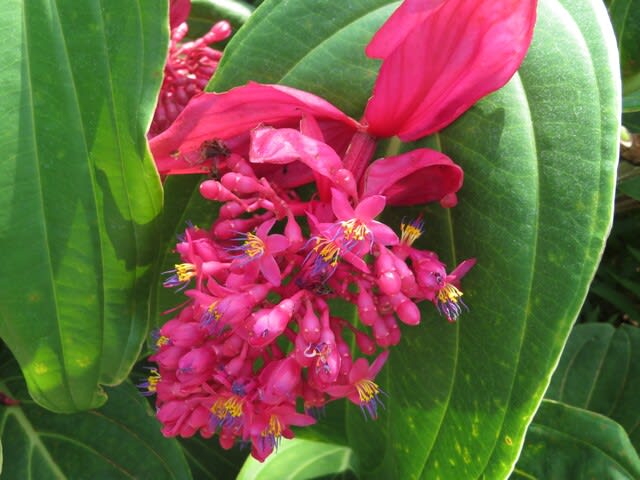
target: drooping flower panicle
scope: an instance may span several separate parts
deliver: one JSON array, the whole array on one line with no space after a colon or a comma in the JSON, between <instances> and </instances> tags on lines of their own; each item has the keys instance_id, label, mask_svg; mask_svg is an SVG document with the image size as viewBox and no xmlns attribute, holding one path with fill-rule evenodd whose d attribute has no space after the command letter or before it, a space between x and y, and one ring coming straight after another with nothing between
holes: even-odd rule
<instances>
[{"instance_id":1,"label":"drooping flower panicle","mask_svg":"<svg viewBox=\"0 0 640 480\"><path fill-rule=\"evenodd\" d=\"M344 397L359 407L367 419L379 417L387 394L375 380L390 354L388 348L401 342L400 324L417 325L421 320L420 303L429 302L451 323L466 311L460 281L476 261L464 260L450 274L435 253L416 247L428 221L420 217L389 225L377 219L388 205L414 205L436 201L446 208L454 207L463 178L462 169L439 151L420 149L372 161L377 137L391 135L413 138L451 121L477 99L507 81L518 66L530 41L536 2L480 1L477 9L464 6L462 0L418 1L406 0L376 36L366 52L383 60L382 69L362 122L350 118L324 100L309 93L287 87L252 83L221 94L204 94L194 97L172 125L150 142L160 174L216 172L199 186L202 196L219 204L219 216L207 229L189 225L175 248L182 259L166 274L165 287L183 291L188 301L156 334L156 352L150 358L158 366L141 386L147 394L156 393L157 414L166 436L216 435L223 448L250 442L253 456L262 461L279 446L282 438L292 438L291 427L314 424L327 403ZM462 85L448 96L421 60L406 73L403 60L418 43L428 40L446 46L449 54L461 60L449 74L438 53L435 72ZM507 45L506 37L517 43L494 68L499 78L489 80L472 72L478 64L463 54L476 45L483 56L488 45ZM332 299L341 299L355 306L359 321L354 324L331 310ZM412 90L393 101L390 86L394 78ZM475 32L468 40L460 23ZM450 39L443 24L452 22ZM500 41L491 38L491 32L500 32ZM410 75L419 77L420 85L409 80Z\"/></svg>"}]
</instances>

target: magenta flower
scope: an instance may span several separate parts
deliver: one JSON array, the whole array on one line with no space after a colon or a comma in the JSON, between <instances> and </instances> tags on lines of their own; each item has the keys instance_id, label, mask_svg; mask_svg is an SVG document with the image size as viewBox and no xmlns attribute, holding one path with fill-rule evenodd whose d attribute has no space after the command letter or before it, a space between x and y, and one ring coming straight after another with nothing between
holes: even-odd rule
<instances>
[{"instance_id":1,"label":"magenta flower","mask_svg":"<svg viewBox=\"0 0 640 480\"><path fill-rule=\"evenodd\" d=\"M445 208L454 207L463 179L463 170L444 154L424 148L372 161L378 137L398 135L406 141L443 128L482 96L504 84L518 67L530 41L535 15L535 1L483 0L468 5L461 0L405 1L374 38L366 52L384 61L361 123L315 95L288 87L250 83L221 94L195 95L170 127L149 142L161 175L216 172L199 187L204 198L220 203L219 216L208 229L189 226L175 249L180 257L164 286L182 289L187 299L160 330L151 359L158 366L140 386L146 395L156 393L157 415L167 436L199 434L206 438L216 435L222 447L251 443L253 456L262 461L293 433L290 427L310 425L328 402L344 397L360 407L366 417L377 418L383 390L374 380L389 356L389 348L401 343L400 323L413 326L421 323L420 303L431 303L448 321L457 321L465 308L460 281L476 261L465 260L449 274L436 253L416 247L425 227L422 219L401 222L398 233L377 218L387 205L415 205L437 201ZM357 306L359 323L331 310L336 300Z\"/></svg>"},{"instance_id":2,"label":"magenta flower","mask_svg":"<svg viewBox=\"0 0 640 480\"><path fill-rule=\"evenodd\" d=\"M255 233L250 232L242 234L238 240L243 241L240 246L231 248L228 250L243 252L237 257L242 264L249 262L254 262L258 267L260 271L268 282L275 286L279 286L281 281L280 270L274 256L287 248L289 244L288 240L284 235L278 234L267 235L277 220L273 219L262 224L256 229Z\"/></svg>"},{"instance_id":3,"label":"magenta flower","mask_svg":"<svg viewBox=\"0 0 640 480\"><path fill-rule=\"evenodd\" d=\"M466 0L405 0L375 35L365 50L369 57L383 59L382 66L364 115L370 134L381 137L397 136L406 141L415 140L444 128L480 99L506 84L520 65L531 42L536 15L536 1L510 0L483 0L470 2Z\"/></svg>"}]
</instances>

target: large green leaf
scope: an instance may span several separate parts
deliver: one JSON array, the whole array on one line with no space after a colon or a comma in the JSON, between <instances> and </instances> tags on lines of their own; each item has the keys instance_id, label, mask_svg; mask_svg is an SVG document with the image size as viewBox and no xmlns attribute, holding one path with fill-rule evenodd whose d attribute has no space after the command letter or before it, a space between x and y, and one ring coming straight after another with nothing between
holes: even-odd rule
<instances>
[{"instance_id":1,"label":"large green leaf","mask_svg":"<svg viewBox=\"0 0 640 480\"><path fill-rule=\"evenodd\" d=\"M614 421L601 415L560 403L544 399L529 429L523 451L511 478L528 480L601 479L631 480L640 478L640 459L630 442L624 430Z\"/></svg>"},{"instance_id":2,"label":"large green leaf","mask_svg":"<svg viewBox=\"0 0 640 480\"><path fill-rule=\"evenodd\" d=\"M167 42L166 11L153 0L87 0L80 9L76 0L5 0L0 8L4 24L0 34L0 83L4 86L0 104L2 178L0 184L0 337L9 345L23 369L31 395L38 403L57 412L70 412L100 406L106 397L99 384L115 385L125 378L137 356L147 330L150 269L157 255L157 219L162 203L160 183L147 150L145 137L160 83Z\"/></svg>"},{"instance_id":3,"label":"large green leaf","mask_svg":"<svg viewBox=\"0 0 640 480\"><path fill-rule=\"evenodd\" d=\"M379 379L390 398L380 421L365 423L356 408L347 407L348 440L358 455L364 477L433 478L503 478L510 472L520 450L526 428L538 406L598 262L611 221L620 109L619 71L615 41L603 4L595 0L541 0L538 19L533 45L519 73L506 87L479 103L454 124L430 140L465 168L465 182L458 207L449 212L430 206L426 215L429 243L452 266L466 257L477 257L479 263L464 281L465 297L472 311L453 326L426 312L421 327L404 329L402 345L395 349ZM336 3L328 0L265 1L230 43L211 87L219 92L250 80L284 83L320 94L357 118L361 115L376 75L376 63L364 57L363 50L371 35L398 3L381 0L365 0ZM389 143L389 154L397 150L397 142Z\"/></svg>"},{"instance_id":4,"label":"large green leaf","mask_svg":"<svg viewBox=\"0 0 640 480\"><path fill-rule=\"evenodd\" d=\"M640 89L640 0L610 0L608 7L609 13L618 41L624 89L625 94L631 93Z\"/></svg>"},{"instance_id":5,"label":"large green leaf","mask_svg":"<svg viewBox=\"0 0 640 480\"><path fill-rule=\"evenodd\" d=\"M340 445L323 443L299 439L289 440L284 440L278 449L277 454L271 455L263 464L249 456L238 476L236 480L302 480L324 478L330 479L345 478L352 478L351 472L355 470L353 453L351 449Z\"/></svg>"},{"instance_id":6,"label":"large green leaf","mask_svg":"<svg viewBox=\"0 0 640 480\"><path fill-rule=\"evenodd\" d=\"M604 415L619 423L627 432L635 447L640 449L640 411L638 407L638 392L640 392L640 329L626 325L616 329L608 324L598 323L577 325L572 332L545 397L560 402Z\"/></svg>"},{"instance_id":7,"label":"large green leaf","mask_svg":"<svg viewBox=\"0 0 640 480\"><path fill-rule=\"evenodd\" d=\"M19 370L14 362L3 354L0 369L0 390L21 401L18 406L0 407L0 434L7 458L1 478L5 480L80 479L107 479L111 480L136 478L162 480L167 479L186 480L192 477L178 440L164 438L148 404L131 383L125 383L116 388L108 389L109 400L101 409L69 415L56 414L39 407L30 400Z\"/></svg>"}]
</instances>

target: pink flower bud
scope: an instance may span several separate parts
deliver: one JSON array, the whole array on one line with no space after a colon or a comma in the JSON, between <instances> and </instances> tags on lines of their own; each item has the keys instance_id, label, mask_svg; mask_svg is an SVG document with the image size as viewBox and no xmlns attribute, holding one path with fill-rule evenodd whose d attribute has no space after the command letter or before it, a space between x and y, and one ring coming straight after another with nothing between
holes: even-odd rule
<instances>
[{"instance_id":1,"label":"pink flower bud","mask_svg":"<svg viewBox=\"0 0 640 480\"><path fill-rule=\"evenodd\" d=\"M398 293L390 297L393 308L402 322L408 325L419 325L421 316L419 309L416 304L407 297L401 293Z\"/></svg>"},{"instance_id":2,"label":"pink flower bud","mask_svg":"<svg viewBox=\"0 0 640 480\"><path fill-rule=\"evenodd\" d=\"M376 306L374 303L373 298L363 286L364 285L360 285L360 291L358 295L357 302L358 312L360 319L362 323L368 326L372 326L376 320L379 317Z\"/></svg>"},{"instance_id":3,"label":"pink flower bud","mask_svg":"<svg viewBox=\"0 0 640 480\"><path fill-rule=\"evenodd\" d=\"M301 379L301 369L294 357L286 357L288 358L269 364L260 374L259 381L265 386L262 390L262 401L268 404L275 405L288 401L290 402L295 400L295 393Z\"/></svg>"},{"instance_id":4,"label":"pink flower bud","mask_svg":"<svg viewBox=\"0 0 640 480\"><path fill-rule=\"evenodd\" d=\"M192 322L188 323L184 323L176 328L171 335L171 341L175 346L192 348L200 345L204 339L206 332L202 329L198 323Z\"/></svg>"},{"instance_id":5,"label":"pink flower bud","mask_svg":"<svg viewBox=\"0 0 640 480\"><path fill-rule=\"evenodd\" d=\"M248 341L251 346L256 347L264 347L273 341L283 333L291 319L297 305L294 300L289 298L282 301L275 307L271 309L262 309L251 315L247 321L246 327L248 331Z\"/></svg>"},{"instance_id":6,"label":"pink flower bud","mask_svg":"<svg viewBox=\"0 0 640 480\"><path fill-rule=\"evenodd\" d=\"M219 217L225 219L231 219L239 217L241 214L245 213L246 209L245 206L237 202L227 202L220 207L219 213Z\"/></svg>"},{"instance_id":7,"label":"pink flower bud","mask_svg":"<svg viewBox=\"0 0 640 480\"><path fill-rule=\"evenodd\" d=\"M227 201L239 200L238 197L226 188L219 182L214 180L205 180L200 186L200 192L203 197L211 200L218 201L222 202Z\"/></svg>"},{"instance_id":8,"label":"pink flower bud","mask_svg":"<svg viewBox=\"0 0 640 480\"><path fill-rule=\"evenodd\" d=\"M248 194L258 192L262 189L262 185L256 180L238 173L230 172L224 175L221 179L222 185L230 191L239 194Z\"/></svg>"},{"instance_id":9,"label":"pink flower bud","mask_svg":"<svg viewBox=\"0 0 640 480\"><path fill-rule=\"evenodd\" d=\"M371 355L376 352L376 347L375 343L372 338L360 331L356 330L354 333L356 338L356 343L361 352L366 355Z\"/></svg>"},{"instance_id":10,"label":"pink flower bud","mask_svg":"<svg viewBox=\"0 0 640 480\"><path fill-rule=\"evenodd\" d=\"M310 302L307 302L307 307L304 315L302 318L300 325L300 332L302 336L307 343L313 343L317 342L320 338L320 321L316 314L311 306Z\"/></svg>"}]
</instances>

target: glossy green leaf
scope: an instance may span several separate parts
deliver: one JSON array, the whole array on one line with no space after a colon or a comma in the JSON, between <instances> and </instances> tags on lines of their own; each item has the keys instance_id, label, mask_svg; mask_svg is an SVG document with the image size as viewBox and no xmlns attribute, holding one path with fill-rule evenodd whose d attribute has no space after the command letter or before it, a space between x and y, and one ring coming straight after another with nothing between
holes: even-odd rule
<instances>
[{"instance_id":1,"label":"glossy green leaf","mask_svg":"<svg viewBox=\"0 0 640 480\"><path fill-rule=\"evenodd\" d=\"M638 407L638 392L640 392L640 329L627 325L623 325L617 329L608 324L597 323L578 325L574 327L545 397L560 402L604 415L619 423L627 432L636 449L640 447L640 411Z\"/></svg>"},{"instance_id":2,"label":"glossy green leaf","mask_svg":"<svg viewBox=\"0 0 640 480\"><path fill-rule=\"evenodd\" d=\"M623 89L625 94L629 94L640 89L640 0L611 0L608 6L609 14L618 40L618 44L620 55L620 61L623 79Z\"/></svg>"},{"instance_id":3,"label":"glossy green leaf","mask_svg":"<svg viewBox=\"0 0 640 480\"><path fill-rule=\"evenodd\" d=\"M610 419L601 415L560 403L544 399L529 429L523 451L511 478L531 480L568 479L640 479L640 460L622 427Z\"/></svg>"},{"instance_id":4,"label":"glossy green leaf","mask_svg":"<svg viewBox=\"0 0 640 480\"><path fill-rule=\"evenodd\" d=\"M99 406L107 399L99 384L115 385L125 379L141 348L147 329L150 270L157 256L157 220L162 201L160 183L146 146L145 134L151 118L160 81L167 44L166 11L151 0L88 0L79 8L76 0L36 1L5 0L0 7L3 23L0 38L0 82L4 86L0 101L0 143L2 147L0 197L0 335L15 354L23 370L32 396L38 403L57 412L70 412Z\"/></svg>"},{"instance_id":5,"label":"glossy green leaf","mask_svg":"<svg viewBox=\"0 0 640 480\"><path fill-rule=\"evenodd\" d=\"M107 479L111 480L136 478L164 480L168 479L187 480L192 477L178 440L164 438L148 403L133 385L127 382L116 388L108 388L109 400L101 409L68 415L55 414L36 405L29 397L19 370L14 362L3 355L0 365L0 390L21 401L18 406L0 407L0 434L8 460L1 475L3 480L78 479Z\"/></svg>"},{"instance_id":6,"label":"glossy green leaf","mask_svg":"<svg viewBox=\"0 0 640 480\"><path fill-rule=\"evenodd\" d=\"M205 439L196 436L179 440L190 467L194 480L224 480L236 478L246 458L249 453L248 449L235 448L230 450L225 450L220 447L217 438Z\"/></svg>"},{"instance_id":7,"label":"glossy green leaf","mask_svg":"<svg viewBox=\"0 0 640 480\"><path fill-rule=\"evenodd\" d=\"M462 164L466 178L457 207L447 212L434 205L425 210L429 246L437 250L451 267L465 258L476 257L479 263L462 283L471 312L451 326L428 310L419 328L404 328L402 345L395 349L378 379L389 396L380 421L365 423L356 407L347 406L347 433L349 444L359 457L362 476L382 478L503 478L510 472L520 450L527 425L538 406L597 265L611 221L620 109L619 73L615 40L602 3L594 0L542 0L534 42L518 75L503 89L480 102L454 124L428 141ZM365 0L345 2L294 0L285 2L265 1L231 42L210 88L222 91L250 80L283 83L321 95L359 119L375 78L377 63L364 57L364 47L376 29L399 3L382 0ZM398 142L389 142L387 153L397 152Z\"/></svg>"},{"instance_id":8,"label":"glossy green leaf","mask_svg":"<svg viewBox=\"0 0 640 480\"><path fill-rule=\"evenodd\" d=\"M217 213L217 206L213 203L204 199L199 193L198 185L204 178L200 176L189 175L187 176L174 176L167 179L164 184L165 206L162 217L161 244L165 246L161 254L159 263L153 279L151 301L152 316L155 327L158 327L169 319L162 313L171 311L185 300L182 294L173 290L162 287L162 273L173 269L176 262L180 262L180 256L175 252L175 248L177 236L183 234L189 223L198 226L208 226Z\"/></svg>"},{"instance_id":9,"label":"glossy green leaf","mask_svg":"<svg viewBox=\"0 0 640 480\"><path fill-rule=\"evenodd\" d=\"M348 473L354 470L354 459L352 450L348 447L323 443L300 439L288 440L283 441L276 454L272 455L261 463L251 457L248 458L238 476L236 480L303 480L323 478L347 478Z\"/></svg>"},{"instance_id":10,"label":"glossy green leaf","mask_svg":"<svg viewBox=\"0 0 640 480\"><path fill-rule=\"evenodd\" d=\"M213 24L221 20L227 20L232 26L233 32L237 31L247 20L253 11L255 7L240 0L191 0L191 9L188 21L189 29L189 36L193 38L197 38L208 32Z\"/></svg>"}]
</instances>

